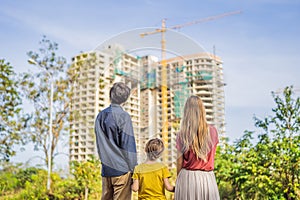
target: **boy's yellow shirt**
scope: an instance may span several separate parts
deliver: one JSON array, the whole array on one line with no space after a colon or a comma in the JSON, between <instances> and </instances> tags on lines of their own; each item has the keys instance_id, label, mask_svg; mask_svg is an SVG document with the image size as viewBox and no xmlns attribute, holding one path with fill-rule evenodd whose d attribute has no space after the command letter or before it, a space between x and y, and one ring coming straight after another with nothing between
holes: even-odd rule
<instances>
[{"instance_id":1,"label":"boy's yellow shirt","mask_svg":"<svg viewBox=\"0 0 300 200\"><path fill-rule=\"evenodd\" d=\"M138 199L157 200L166 200L165 194L164 179L164 178L168 178L170 177L170 173L166 165L165 165L161 163L157 163L149 164L143 163L136 166L132 177L134 180L138 179L139 183Z\"/></svg>"}]
</instances>

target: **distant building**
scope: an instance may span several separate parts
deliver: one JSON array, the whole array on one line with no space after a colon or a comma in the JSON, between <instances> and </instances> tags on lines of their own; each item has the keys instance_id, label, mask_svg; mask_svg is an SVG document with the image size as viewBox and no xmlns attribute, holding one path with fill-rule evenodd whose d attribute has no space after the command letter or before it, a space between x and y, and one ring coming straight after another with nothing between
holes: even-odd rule
<instances>
[{"instance_id":1,"label":"distant building","mask_svg":"<svg viewBox=\"0 0 300 200\"><path fill-rule=\"evenodd\" d=\"M82 161L87 159L89 155L97 155L97 150L95 145L94 126L94 122L98 112L110 105L109 96L109 90L114 82L121 81L125 82L132 90L130 97L124 105L124 109L131 115L136 139L139 163L145 159L144 151L144 147L147 140L156 137L162 137L162 124L161 68L160 63L156 57L151 55L140 57L133 56L124 52L120 46L116 45L112 45L101 51L95 51L80 54L74 57L72 67L78 75L78 79L73 88L73 94L71 110L70 155L70 161ZM167 60L167 102L168 124L168 138L164 141L167 148L165 151L168 156L166 162L172 167L176 167L176 149L175 145L176 135L179 129L182 111L185 101L189 95L193 94L199 96L203 99L207 113L207 119L210 124L214 124L219 130L219 134L223 136L225 135L224 90L223 74L222 63L220 58L208 53L200 53L198 54L176 57Z\"/></svg>"}]
</instances>

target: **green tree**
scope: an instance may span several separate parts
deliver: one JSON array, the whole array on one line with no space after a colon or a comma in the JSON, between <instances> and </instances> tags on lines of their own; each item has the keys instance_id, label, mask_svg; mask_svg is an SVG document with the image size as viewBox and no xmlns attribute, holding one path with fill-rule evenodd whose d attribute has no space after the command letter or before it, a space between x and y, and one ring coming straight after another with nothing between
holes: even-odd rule
<instances>
[{"instance_id":1,"label":"green tree","mask_svg":"<svg viewBox=\"0 0 300 200\"><path fill-rule=\"evenodd\" d=\"M0 200L1 198L1 197L10 195L14 193L15 189L19 188L18 187L19 182L16 176L15 175L18 171L19 170L18 167L20 167L9 162L5 162L0 171Z\"/></svg>"},{"instance_id":2,"label":"green tree","mask_svg":"<svg viewBox=\"0 0 300 200\"><path fill-rule=\"evenodd\" d=\"M46 181L46 176L47 172L44 170L32 167L30 168L25 168L19 164L15 165L10 163L6 163L0 171L0 199L42 199L39 197L43 196L47 197L45 184L40 184Z\"/></svg>"},{"instance_id":3,"label":"green tree","mask_svg":"<svg viewBox=\"0 0 300 200\"><path fill-rule=\"evenodd\" d=\"M30 175L30 180L25 182L24 189L21 190L20 193L15 196L14 199L35 199L46 200L50 199L48 197L46 186L47 176L47 171L40 169L36 171L38 172Z\"/></svg>"},{"instance_id":4,"label":"green tree","mask_svg":"<svg viewBox=\"0 0 300 200\"><path fill-rule=\"evenodd\" d=\"M35 72L29 72L21 74L21 80L20 82L22 95L33 105L33 111L29 111L32 117L28 123L29 127L27 130L29 136L29 140L35 144L35 150L43 150L45 163L47 166L49 158L51 159L50 173L51 173L55 156L62 152L55 152L58 143L64 141L64 136L66 136L68 132L68 120L70 102L69 95L71 85L71 80L66 76L68 67L67 66L66 58L57 55L58 48L58 44L47 39L44 35L39 44L41 46L37 52L30 51L26 54L29 56L29 61L35 68ZM51 81L53 84L53 99L51 102ZM52 113L52 121L50 122L50 116ZM50 136L50 128L52 133Z\"/></svg>"},{"instance_id":5,"label":"green tree","mask_svg":"<svg viewBox=\"0 0 300 200\"><path fill-rule=\"evenodd\" d=\"M100 173L101 175L100 169L101 169L99 160L93 157L91 157L91 159L87 161L81 162L73 162L72 165L72 173L79 186L82 188L82 194L83 192L82 198L86 200L89 199L89 194L90 194L94 195L92 199L100 199L101 185Z\"/></svg>"},{"instance_id":6,"label":"green tree","mask_svg":"<svg viewBox=\"0 0 300 200\"><path fill-rule=\"evenodd\" d=\"M254 118L255 122L255 126L261 130L258 134L257 140L253 140L255 132L251 131L245 131L244 135L230 146L226 141L223 148L217 150L215 165L215 171L220 193L222 199L288 199L300 199L300 187L299 183L300 173L300 140L299 136L300 124L300 97L294 98L293 87L285 87L282 95L278 95L272 91L272 93L276 106L272 109L273 115L268 116L263 119Z\"/></svg>"},{"instance_id":7,"label":"green tree","mask_svg":"<svg viewBox=\"0 0 300 200\"><path fill-rule=\"evenodd\" d=\"M278 197L291 200L292 199L300 199L300 97L294 98L293 87L291 86L285 88L282 96L275 94L277 93L271 92L276 104L276 107L272 109L274 116L269 116L264 119L255 118L255 125L263 129L264 132L260 135L260 139L256 149L260 151L261 163L265 169L269 172L269 177L265 177L265 179L261 180L262 188L267 188L264 186L268 186L268 191L263 191L270 194L270 189L272 195L276 195ZM265 154L261 153L265 151Z\"/></svg>"},{"instance_id":8,"label":"green tree","mask_svg":"<svg viewBox=\"0 0 300 200\"><path fill-rule=\"evenodd\" d=\"M259 166L258 162L259 160L258 153L255 149L255 145L253 143L253 132L249 131L245 131L245 133L242 138L237 141L234 145L235 149L234 154L234 159L231 161L234 163L233 168L234 169L231 174L232 176L232 183L234 187L235 194L235 198L240 199L264 199L264 195L260 196L261 194L258 188L259 182L257 178L259 175L257 169Z\"/></svg>"},{"instance_id":9,"label":"green tree","mask_svg":"<svg viewBox=\"0 0 300 200\"><path fill-rule=\"evenodd\" d=\"M3 59L0 59L0 161L9 161L10 157L16 154L15 148L13 150L14 145L20 144L24 142L21 132L23 126L20 113L21 113L21 107L22 102L17 90L17 85L18 83L15 77L15 73L12 66L7 62Z\"/></svg>"},{"instance_id":10,"label":"green tree","mask_svg":"<svg viewBox=\"0 0 300 200\"><path fill-rule=\"evenodd\" d=\"M216 176L217 184L218 186L221 199L225 200L228 199L234 199L234 190L232 182L232 172L235 167L236 163L233 162L234 158L235 158L234 149L233 145L230 145L227 138L222 138L221 140L222 146L218 146L216 153L215 160L215 169L214 171Z\"/></svg>"},{"instance_id":11,"label":"green tree","mask_svg":"<svg viewBox=\"0 0 300 200\"><path fill-rule=\"evenodd\" d=\"M39 169L34 167L31 167L23 169L22 168L17 171L19 172L15 173L15 176L18 180L18 187L20 188L24 188L27 181L28 182L32 182L33 180L31 179L32 175L36 175L41 170Z\"/></svg>"},{"instance_id":12,"label":"green tree","mask_svg":"<svg viewBox=\"0 0 300 200\"><path fill-rule=\"evenodd\" d=\"M46 188L47 176L47 171L43 169L35 168L36 167L25 168L19 164L17 165L13 165L10 163L6 163L0 171L0 200L4 199L6 200L13 199L11 200L36 199L43 199L47 200L52 199L80 199L81 195L80 196L81 191L77 181L72 177L62 179L59 174L55 172L51 174L53 182L52 190L53 190L50 196ZM96 199L95 197L91 199Z\"/></svg>"},{"instance_id":13,"label":"green tree","mask_svg":"<svg viewBox=\"0 0 300 200\"><path fill-rule=\"evenodd\" d=\"M70 177L70 178L63 179L59 181L56 181L53 190L53 192L55 199L60 199L77 200L82 199L81 196L81 187L79 186L77 181Z\"/></svg>"}]
</instances>

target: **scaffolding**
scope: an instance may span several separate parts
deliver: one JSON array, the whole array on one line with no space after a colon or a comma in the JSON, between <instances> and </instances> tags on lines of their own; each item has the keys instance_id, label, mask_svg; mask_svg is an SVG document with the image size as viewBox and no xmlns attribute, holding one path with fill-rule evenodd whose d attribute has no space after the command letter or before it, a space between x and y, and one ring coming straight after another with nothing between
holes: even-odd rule
<instances>
[{"instance_id":1,"label":"scaffolding","mask_svg":"<svg viewBox=\"0 0 300 200\"><path fill-rule=\"evenodd\" d=\"M99 111L104 108L109 104L109 89L115 81L123 81L135 91L125 104L124 108L132 117L133 126L136 137L137 149L142 162L145 142L154 137L159 137L163 138L162 131L163 126L162 109L162 91L160 90L161 78L161 67L159 61L153 56L145 56L137 58L123 51L110 48L111 54L104 52L97 54L97 64L92 64L88 73L83 70L81 74L86 80L83 85L79 84L74 97L74 111L82 107L84 112L89 118L93 119ZM167 81L168 85L167 96L167 116L168 128L167 133L168 147L165 151L169 154L165 163L174 168L176 159L176 136L180 128L180 122L186 100L190 95L196 95L202 98L207 111L207 119L210 124L215 124L220 131L221 134L225 131L224 126L225 121L224 117L224 105L223 80L222 63L220 59L207 53L201 53L192 55L176 57L166 61ZM74 128L74 133L70 134L70 138L73 142L70 147L70 160L83 160L95 150L92 138L86 136L93 127L93 120L86 125L76 118L70 123ZM84 58L79 56L73 62L78 62L84 60ZM87 112L83 104L90 105ZM86 88L81 87L87 84L91 85ZM87 148L86 152L80 151Z\"/></svg>"}]
</instances>

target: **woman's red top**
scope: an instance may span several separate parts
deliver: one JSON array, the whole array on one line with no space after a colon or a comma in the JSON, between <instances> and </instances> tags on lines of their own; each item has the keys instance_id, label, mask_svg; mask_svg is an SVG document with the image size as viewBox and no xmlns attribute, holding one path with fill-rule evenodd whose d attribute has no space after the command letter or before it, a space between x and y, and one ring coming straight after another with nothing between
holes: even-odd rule
<instances>
[{"instance_id":1,"label":"woman's red top","mask_svg":"<svg viewBox=\"0 0 300 200\"><path fill-rule=\"evenodd\" d=\"M183 163L182 168L184 168L188 170L195 170L210 171L214 169L214 159L216 151L217 144L219 143L218 135L217 130L215 127L210 125L209 127L212 144L210 152L207 155L207 162L206 162L200 158L197 159L196 155L191 149L184 153L183 156ZM176 147L178 151L182 151L182 143L177 135L176 143Z\"/></svg>"}]
</instances>

